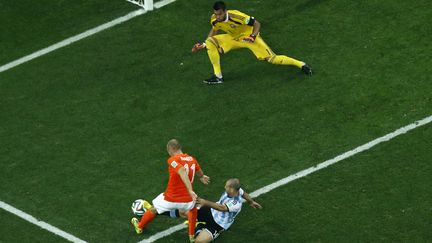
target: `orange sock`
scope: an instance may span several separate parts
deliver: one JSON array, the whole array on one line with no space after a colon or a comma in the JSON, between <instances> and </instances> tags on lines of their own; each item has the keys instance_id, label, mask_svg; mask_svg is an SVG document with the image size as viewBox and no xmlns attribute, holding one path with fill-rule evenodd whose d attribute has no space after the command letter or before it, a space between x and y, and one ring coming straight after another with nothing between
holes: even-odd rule
<instances>
[{"instance_id":1,"label":"orange sock","mask_svg":"<svg viewBox=\"0 0 432 243\"><path fill-rule=\"evenodd\" d=\"M197 208L194 208L188 212L188 217L189 231L189 235L191 236L195 235L195 229L197 218Z\"/></svg>"},{"instance_id":2,"label":"orange sock","mask_svg":"<svg viewBox=\"0 0 432 243\"><path fill-rule=\"evenodd\" d=\"M139 228L142 229L150 222L156 217L156 213L155 215L151 210L147 210L143 216L142 217L138 225Z\"/></svg>"}]
</instances>

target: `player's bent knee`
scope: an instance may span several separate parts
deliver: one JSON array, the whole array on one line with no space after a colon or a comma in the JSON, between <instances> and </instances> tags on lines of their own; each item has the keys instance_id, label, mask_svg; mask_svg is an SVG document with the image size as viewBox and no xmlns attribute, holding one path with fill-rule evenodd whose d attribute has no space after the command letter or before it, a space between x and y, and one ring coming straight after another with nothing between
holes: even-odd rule
<instances>
[{"instance_id":1,"label":"player's bent knee","mask_svg":"<svg viewBox=\"0 0 432 243\"><path fill-rule=\"evenodd\" d=\"M195 240L195 243L208 243L212 241L213 239L211 235L207 231L203 230L204 231L201 231L198 235Z\"/></svg>"},{"instance_id":2,"label":"player's bent knee","mask_svg":"<svg viewBox=\"0 0 432 243\"><path fill-rule=\"evenodd\" d=\"M158 213L155 207L151 207L149 210L154 214L158 214Z\"/></svg>"},{"instance_id":3,"label":"player's bent knee","mask_svg":"<svg viewBox=\"0 0 432 243\"><path fill-rule=\"evenodd\" d=\"M273 56L265 58L266 61L270 63L274 63L274 62L276 55Z\"/></svg>"},{"instance_id":4,"label":"player's bent knee","mask_svg":"<svg viewBox=\"0 0 432 243\"><path fill-rule=\"evenodd\" d=\"M186 211L180 211L179 209L179 216L183 218L187 218L188 216L188 212Z\"/></svg>"},{"instance_id":5,"label":"player's bent knee","mask_svg":"<svg viewBox=\"0 0 432 243\"><path fill-rule=\"evenodd\" d=\"M205 239L198 239L198 237L195 241L195 243L206 243L211 242L211 240Z\"/></svg>"},{"instance_id":6,"label":"player's bent knee","mask_svg":"<svg viewBox=\"0 0 432 243\"><path fill-rule=\"evenodd\" d=\"M211 42L208 37L205 41L206 46L207 48L210 44L211 46Z\"/></svg>"},{"instance_id":7,"label":"player's bent knee","mask_svg":"<svg viewBox=\"0 0 432 243\"><path fill-rule=\"evenodd\" d=\"M212 38L207 38L205 42L207 48L217 48L216 44L215 44L214 40L210 39Z\"/></svg>"}]
</instances>

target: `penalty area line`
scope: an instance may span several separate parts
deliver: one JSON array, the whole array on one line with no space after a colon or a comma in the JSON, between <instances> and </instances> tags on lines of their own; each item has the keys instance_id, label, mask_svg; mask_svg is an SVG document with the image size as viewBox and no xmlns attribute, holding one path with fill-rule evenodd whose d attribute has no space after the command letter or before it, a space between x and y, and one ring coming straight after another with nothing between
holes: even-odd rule
<instances>
[{"instance_id":1,"label":"penalty area line","mask_svg":"<svg viewBox=\"0 0 432 243\"><path fill-rule=\"evenodd\" d=\"M273 183L256 190L249 195L254 198L255 198L273 190L284 185L318 171L328 167L329 166L353 156L357 154L365 151L379 144L390 140L398 136L406 133L421 126L423 126L432 122L432 115L430 116L414 122L410 124L369 142L321 163L303 170L279 180ZM184 228L187 228L183 224L179 224L168 229L160 232L150 237L139 242L140 243L151 243L156 241L171 234Z\"/></svg>"},{"instance_id":2,"label":"penalty area line","mask_svg":"<svg viewBox=\"0 0 432 243\"><path fill-rule=\"evenodd\" d=\"M43 221L41 221L30 215L6 203L2 201L0 201L0 208L1 208L35 225L39 226L39 227L59 236L69 241L77 243L86 243L86 241L84 241L78 238L73 235L66 232L62 230Z\"/></svg>"},{"instance_id":3,"label":"penalty area line","mask_svg":"<svg viewBox=\"0 0 432 243\"><path fill-rule=\"evenodd\" d=\"M69 45L85 38L93 35L102 31L110 28L134 18L148 12L144 9L139 9L128 13L128 14L88 30L84 32L66 39L57 43L42 49L33 53L20 58L16 60L0 66L0 73L8 70L25 63L42 56L61 48ZM176 1L177 0L163 0L158 2L154 3L154 8L157 9L165 6Z\"/></svg>"}]
</instances>

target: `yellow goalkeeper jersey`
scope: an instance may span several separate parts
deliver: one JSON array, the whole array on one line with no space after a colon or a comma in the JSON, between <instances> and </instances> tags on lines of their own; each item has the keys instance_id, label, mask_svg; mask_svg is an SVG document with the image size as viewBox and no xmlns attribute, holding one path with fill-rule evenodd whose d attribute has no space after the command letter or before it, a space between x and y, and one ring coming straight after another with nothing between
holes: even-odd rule
<instances>
[{"instance_id":1,"label":"yellow goalkeeper jersey","mask_svg":"<svg viewBox=\"0 0 432 243\"><path fill-rule=\"evenodd\" d=\"M254 22L255 22L255 18L241 12L237 10L227 10L227 16L225 20L221 22L216 20L214 13L211 17L211 24L214 30L221 30L230 35L234 37L235 39L243 37L248 36L252 34Z\"/></svg>"}]
</instances>

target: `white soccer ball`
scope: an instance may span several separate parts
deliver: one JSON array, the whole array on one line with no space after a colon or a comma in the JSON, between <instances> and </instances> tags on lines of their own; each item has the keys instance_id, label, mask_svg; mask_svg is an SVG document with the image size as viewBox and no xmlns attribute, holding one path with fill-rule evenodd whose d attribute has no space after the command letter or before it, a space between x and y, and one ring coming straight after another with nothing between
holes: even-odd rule
<instances>
[{"instance_id":1,"label":"white soccer ball","mask_svg":"<svg viewBox=\"0 0 432 243\"><path fill-rule=\"evenodd\" d=\"M141 216L145 213L146 209L144 207L144 200L142 199L138 199L133 202L131 207L133 214L138 215L136 216Z\"/></svg>"}]
</instances>

